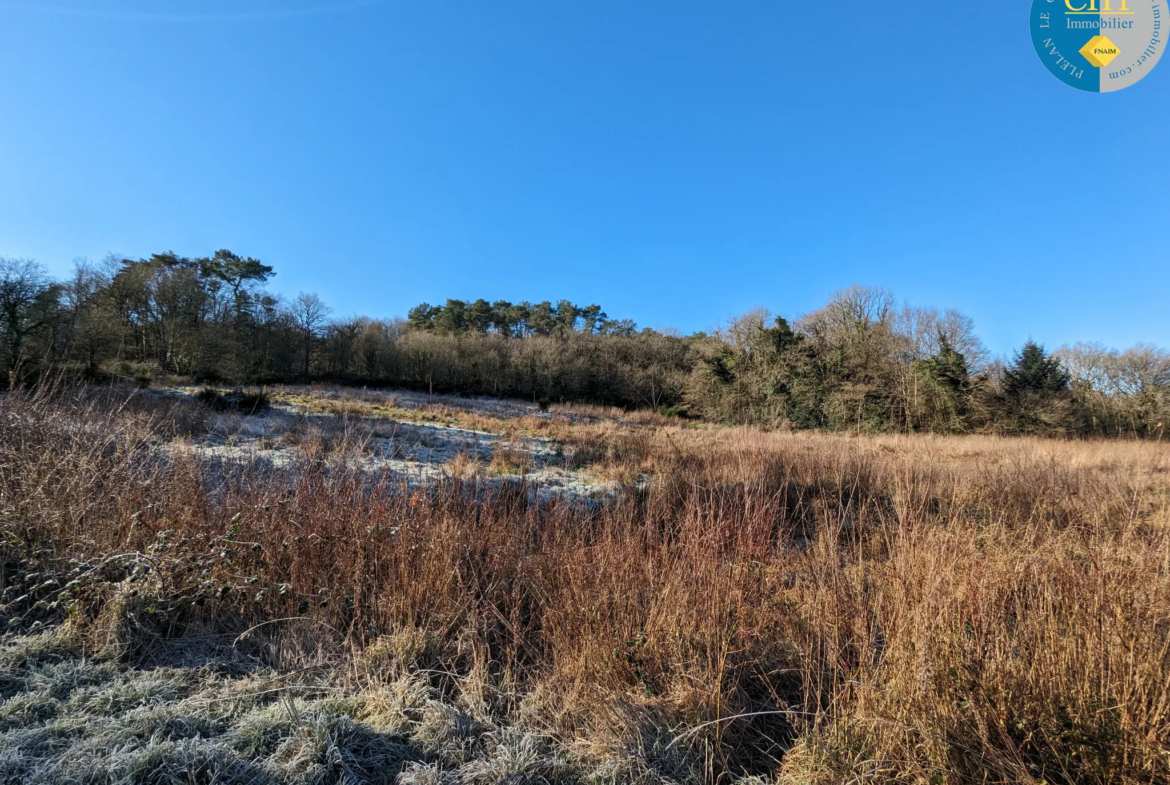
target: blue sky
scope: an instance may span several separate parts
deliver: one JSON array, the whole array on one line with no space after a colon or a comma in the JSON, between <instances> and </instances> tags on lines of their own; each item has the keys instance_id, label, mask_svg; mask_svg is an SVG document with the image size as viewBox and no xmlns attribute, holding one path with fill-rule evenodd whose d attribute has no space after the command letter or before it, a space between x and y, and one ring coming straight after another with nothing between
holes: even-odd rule
<instances>
[{"instance_id":1,"label":"blue sky","mask_svg":"<svg viewBox=\"0 0 1170 785\"><path fill-rule=\"evenodd\" d=\"M281 0L0 0L0 255L33 257L63 276L75 257L142 256L166 249L194 257L225 247L275 265L277 292L317 291L339 314L400 315L417 302L464 298L591 301L643 325L698 330L756 306L798 316L851 282L887 286L902 300L965 311L993 352L1003 354L1030 337L1054 347L1079 340L1170 345L1167 142L1170 64L1130 89L1111 95L1081 94L1048 75L1031 47L1027 2L860 4L574 0Z\"/></svg>"}]
</instances>

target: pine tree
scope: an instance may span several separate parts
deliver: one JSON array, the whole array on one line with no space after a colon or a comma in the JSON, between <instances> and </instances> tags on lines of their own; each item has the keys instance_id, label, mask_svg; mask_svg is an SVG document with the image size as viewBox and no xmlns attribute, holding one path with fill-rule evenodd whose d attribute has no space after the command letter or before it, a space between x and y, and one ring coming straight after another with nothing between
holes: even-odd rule
<instances>
[{"instance_id":1,"label":"pine tree","mask_svg":"<svg viewBox=\"0 0 1170 785\"><path fill-rule=\"evenodd\" d=\"M1070 392L1070 378L1056 358L1047 354L1041 346L1029 340L1004 372L1004 401L1008 418L1017 432L1050 435L1062 435L1077 431L1081 426L1079 412Z\"/></svg>"},{"instance_id":2,"label":"pine tree","mask_svg":"<svg viewBox=\"0 0 1170 785\"><path fill-rule=\"evenodd\" d=\"M1004 391L1010 397L1017 398L1030 393L1057 393L1069 390L1069 377L1056 358L1046 353L1043 347L1029 340L1016 356L1012 364L1004 373Z\"/></svg>"}]
</instances>

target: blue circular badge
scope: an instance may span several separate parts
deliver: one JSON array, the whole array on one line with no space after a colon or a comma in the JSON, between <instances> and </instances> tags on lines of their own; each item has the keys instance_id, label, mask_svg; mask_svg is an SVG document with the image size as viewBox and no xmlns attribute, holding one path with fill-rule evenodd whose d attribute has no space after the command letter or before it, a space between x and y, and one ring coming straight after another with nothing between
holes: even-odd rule
<instances>
[{"instance_id":1,"label":"blue circular badge","mask_svg":"<svg viewBox=\"0 0 1170 785\"><path fill-rule=\"evenodd\" d=\"M1170 21L1166 0L1033 0L1030 23L1033 42L1038 55L1051 73L1070 86L1089 92L1112 92L1129 87L1150 73L1160 58L1167 39L1167 25Z\"/></svg>"}]
</instances>

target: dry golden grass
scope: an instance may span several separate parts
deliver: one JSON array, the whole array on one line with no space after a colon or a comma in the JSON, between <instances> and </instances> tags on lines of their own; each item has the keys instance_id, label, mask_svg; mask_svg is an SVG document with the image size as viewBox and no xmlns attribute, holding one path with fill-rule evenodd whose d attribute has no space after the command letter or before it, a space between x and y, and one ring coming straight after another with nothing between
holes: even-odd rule
<instances>
[{"instance_id":1,"label":"dry golden grass","mask_svg":"<svg viewBox=\"0 0 1170 785\"><path fill-rule=\"evenodd\" d=\"M447 463L446 467L453 477L464 479L468 479L473 478L479 474L481 469L481 463L477 456L462 450L452 459Z\"/></svg>"},{"instance_id":2,"label":"dry golden grass","mask_svg":"<svg viewBox=\"0 0 1170 785\"><path fill-rule=\"evenodd\" d=\"M514 449L511 445L504 443L499 445L494 449L488 469L491 473L499 475L525 475L531 467L531 460L529 454L521 450Z\"/></svg>"},{"instance_id":3,"label":"dry golden grass","mask_svg":"<svg viewBox=\"0 0 1170 785\"><path fill-rule=\"evenodd\" d=\"M272 402L294 406L300 411L349 417L362 417L383 418L403 422L463 428L468 430L499 433L510 435L546 433L557 428L558 423L536 417L510 418L495 414L450 406L439 403L411 407L399 406L393 398L368 400L356 397L320 397L308 392L292 392L277 388L271 395Z\"/></svg>"},{"instance_id":4,"label":"dry golden grass","mask_svg":"<svg viewBox=\"0 0 1170 785\"><path fill-rule=\"evenodd\" d=\"M198 413L175 403L167 412L78 393L39 400L13 394L0 403L0 504L7 531L4 614L17 627L66 617L78 628L114 625L131 655L163 640L215 630L233 634L270 619L303 618L317 640L361 652L366 669L398 678L402 668L430 674L438 688L558 740L615 782L648 777L717 782L755 773L788 782L1164 782L1170 773L1170 445L1151 442L1066 442L986 437L858 437L622 423L556 424L556 436L595 471L651 481L601 509L551 502L537 507L505 489L483 500L459 492L459 481L411 491L308 458L288 473L263 474L159 457L155 444L200 429ZM129 596L135 564L151 568ZM80 582L57 599L68 579Z\"/></svg>"}]
</instances>

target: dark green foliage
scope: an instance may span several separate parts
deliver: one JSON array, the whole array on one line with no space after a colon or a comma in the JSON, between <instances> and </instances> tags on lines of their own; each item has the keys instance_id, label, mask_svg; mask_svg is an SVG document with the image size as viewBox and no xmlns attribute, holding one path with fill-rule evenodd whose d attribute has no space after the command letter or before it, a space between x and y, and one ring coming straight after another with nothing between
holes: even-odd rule
<instances>
[{"instance_id":1,"label":"dark green foliage","mask_svg":"<svg viewBox=\"0 0 1170 785\"><path fill-rule=\"evenodd\" d=\"M1012 365L1004 371L1004 391L1009 397L1019 397L1028 394L1060 393L1069 390L1069 377L1055 357L1045 353L1044 348L1029 340L1015 357Z\"/></svg>"},{"instance_id":2,"label":"dark green foliage","mask_svg":"<svg viewBox=\"0 0 1170 785\"><path fill-rule=\"evenodd\" d=\"M237 297L242 293L248 283L264 283L273 273L273 268L253 258L242 258L224 248L214 254L212 258L199 260L201 275L206 278L215 278L226 284L233 291L233 297Z\"/></svg>"},{"instance_id":3,"label":"dark green foliage","mask_svg":"<svg viewBox=\"0 0 1170 785\"><path fill-rule=\"evenodd\" d=\"M939 334L939 352L924 360L915 361L913 368L927 385L926 404L929 431L958 432L966 429L967 419L971 405L972 385L966 359L962 354L953 348L947 338Z\"/></svg>"},{"instance_id":4,"label":"dark green foliage","mask_svg":"<svg viewBox=\"0 0 1170 785\"><path fill-rule=\"evenodd\" d=\"M725 350L703 360L705 372L716 385L727 386L731 384L735 378L732 368L734 361L730 350Z\"/></svg>"},{"instance_id":5,"label":"dark green foliage","mask_svg":"<svg viewBox=\"0 0 1170 785\"><path fill-rule=\"evenodd\" d=\"M801 336L792 329L787 320L777 315L774 322L774 326L766 331L767 336L776 352L781 353L793 348L800 342Z\"/></svg>"},{"instance_id":6,"label":"dark green foliage","mask_svg":"<svg viewBox=\"0 0 1170 785\"><path fill-rule=\"evenodd\" d=\"M428 303L424 302L410 309L407 314L408 324L414 329L430 331L434 329L434 323L435 317L442 311L441 307L433 307Z\"/></svg>"},{"instance_id":7,"label":"dark green foliage","mask_svg":"<svg viewBox=\"0 0 1170 785\"><path fill-rule=\"evenodd\" d=\"M567 300L559 300L555 306L550 302L512 304L504 299L489 303L482 298L470 303L456 299L449 299L444 306L432 306L428 303L422 303L408 311L408 324L412 329L437 332L441 334L494 333L507 338L566 336L575 333L594 335L630 335L637 329L630 320L611 321L598 305L578 306Z\"/></svg>"},{"instance_id":8,"label":"dark green foliage","mask_svg":"<svg viewBox=\"0 0 1170 785\"><path fill-rule=\"evenodd\" d=\"M1069 376L1056 358L1046 353L1043 348L1029 340L1015 357L1013 362L1004 372L1000 418L1000 428L1014 432L1048 435L1065 435L1085 430L1086 424L1083 420L1083 408L1071 394Z\"/></svg>"}]
</instances>

